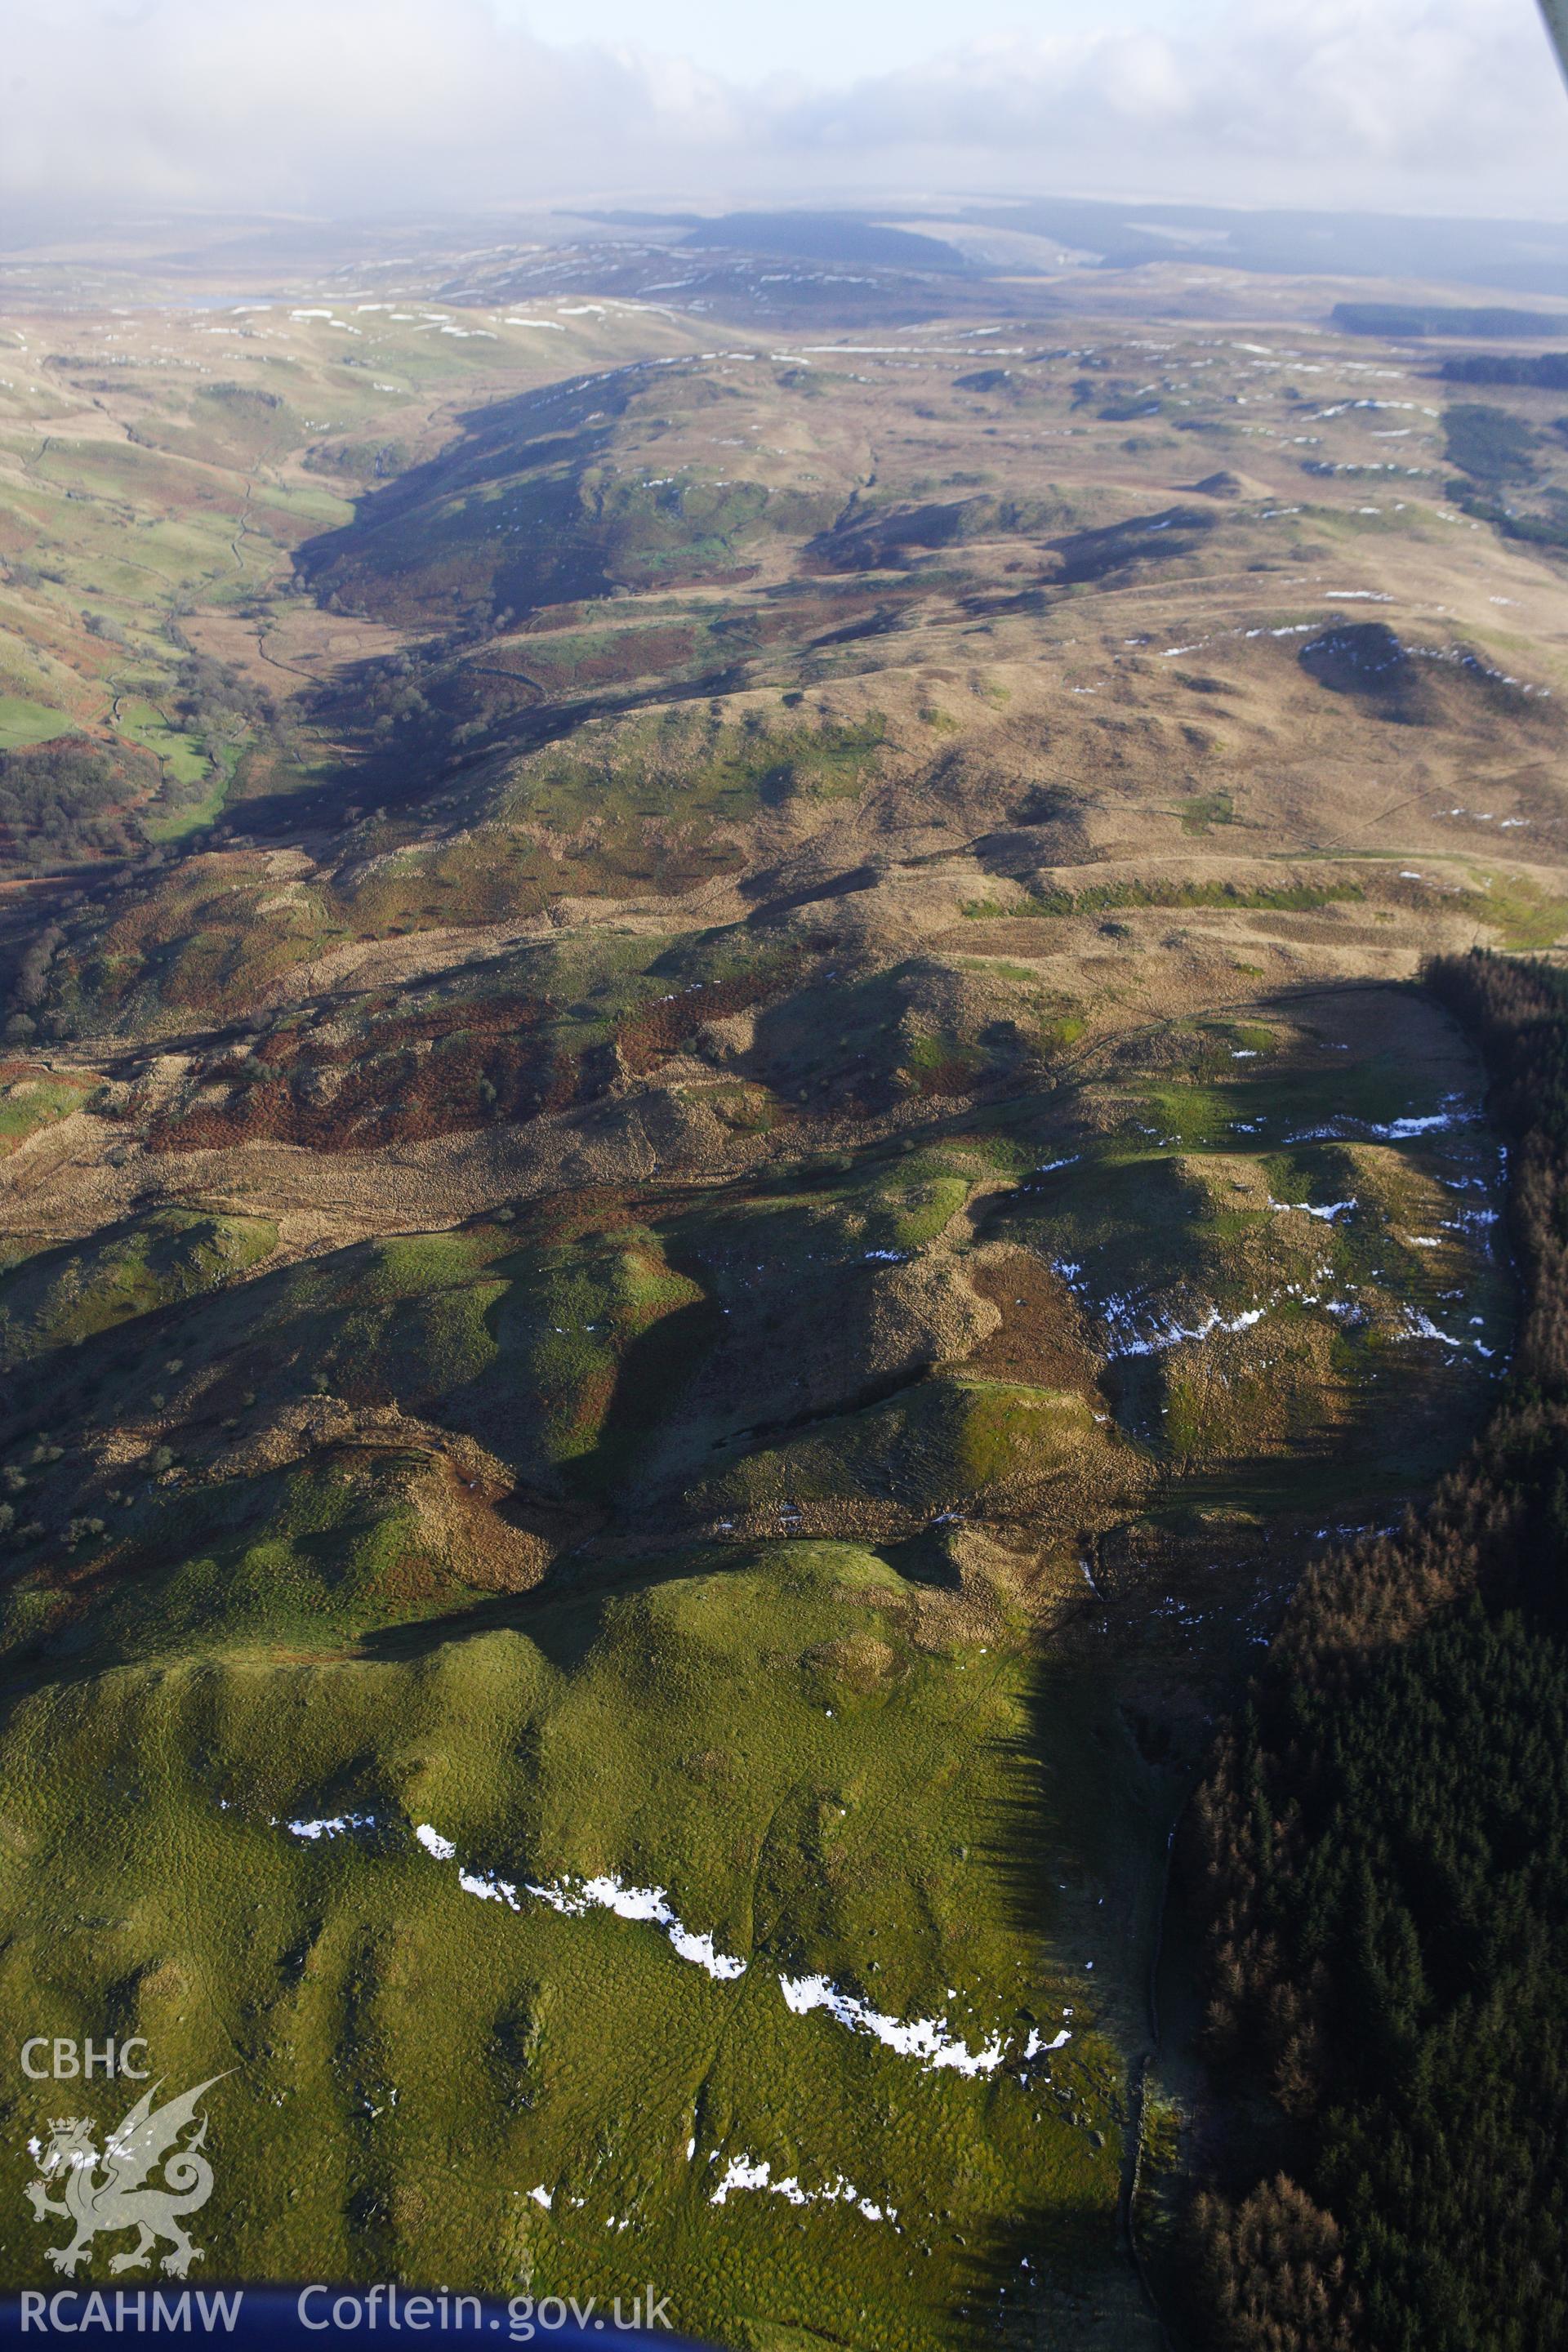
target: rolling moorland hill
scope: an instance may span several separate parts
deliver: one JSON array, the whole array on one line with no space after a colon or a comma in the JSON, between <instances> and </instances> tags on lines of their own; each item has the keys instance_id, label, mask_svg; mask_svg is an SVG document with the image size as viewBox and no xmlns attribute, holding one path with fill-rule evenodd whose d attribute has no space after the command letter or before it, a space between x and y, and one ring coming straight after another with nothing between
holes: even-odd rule
<instances>
[{"instance_id":1,"label":"rolling moorland hill","mask_svg":"<svg viewBox=\"0 0 1568 2352\"><path fill-rule=\"evenodd\" d=\"M777 337L619 299L533 294L527 310L441 299L450 265L229 308L14 309L0 388L0 1633L8 1672L0 1753L0 1998L61 2032L142 2032L172 2081L233 2071L213 2101L212 2274L431 2279L612 2296L657 2279L684 2330L737 2347L1157 2345L1163 2244L1223 2115L1198 2062L1192 1926L1161 1943L1172 1833L1227 1715L1322 1544L1394 1528L1488 1423L1514 1340L1502 1150L1472 1032L1419 975L1475 946L1549 956L1568 927L1568 639L1561 592L1568 443L1548 383L1446 382L1440 328L1409 346L1333 326L1005 316ZM5 2085L5 2275L43 2275L20 2187L56 2088Z\"/></svg>"}]
</instances>

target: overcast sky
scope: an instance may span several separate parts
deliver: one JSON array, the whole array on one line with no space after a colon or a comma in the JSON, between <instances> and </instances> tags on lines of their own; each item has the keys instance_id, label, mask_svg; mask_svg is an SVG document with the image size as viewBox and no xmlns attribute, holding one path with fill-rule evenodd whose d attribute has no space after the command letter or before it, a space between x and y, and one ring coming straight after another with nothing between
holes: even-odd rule
<instances>
[{"instance_id":1,"label":"overcast sky","mask_svg":"<svg viewBox=\"0 0 1568 2352\"><path fill-rule=\"evenodd\" d=\"M1090 0L772 0L772 5L725 5L725 0L518 0L498 10L504 20L523 25L550 42L596 39L687 56L715 73L741 81L784 72L833 86L921 63L965 42L1067 33L1096 12ZM1158 26L1169 32L1215 11L1205 0L1109 0L1098 10L1100 21L1125 26Z\"/></svg>"},{"instance_id":2,"label":"overcast sky","mask_svg":"<svg viewBox=\"0 0 1568 2352\"><path fill-rule=\"evenodd\" d=\"M0 88L8 84L0 185L15 216L138 205L397 215L574 198L721 203L962 192L1089 193L1568 218L1568 102L1531 0L6 0Z\"/></svg>"}]
</instances>

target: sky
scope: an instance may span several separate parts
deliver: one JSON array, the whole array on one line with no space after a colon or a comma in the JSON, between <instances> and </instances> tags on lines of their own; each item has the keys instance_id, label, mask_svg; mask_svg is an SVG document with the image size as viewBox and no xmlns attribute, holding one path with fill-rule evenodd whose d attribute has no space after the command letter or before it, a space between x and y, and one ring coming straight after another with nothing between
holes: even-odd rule
<instances>
[{"instance_id":1,"label":"sky","mask_svg":"<svg viewBox=\"0 0 1568 2352\"><path fill-rule=\"evenodd\" d=\"M651 47L696 59L710 70L740 82L782 73L838 84L920 63L952 49L961 41L1068 32L1086 14L1084 0L772 0L772 5L732 5L732 0L521 0L500 13L553 44L589 39ZM1206 0L1122 0L1104 13L1119 24L1177 28L1205 13Z\"/></svg>"},{"instance_id":2,"label":"sky","mask_svg":"<svg viewBox=\"0 0 1568 2352\"><path fill-rule=\"evenodd\" d=\"M1532 0L5 0L0 87L8 101L0 149L0 215L29 225L173 208L395 218L566 203L722 205L1039 193L1568 219L1568 100Z\"/></svg>"}]
</instances>

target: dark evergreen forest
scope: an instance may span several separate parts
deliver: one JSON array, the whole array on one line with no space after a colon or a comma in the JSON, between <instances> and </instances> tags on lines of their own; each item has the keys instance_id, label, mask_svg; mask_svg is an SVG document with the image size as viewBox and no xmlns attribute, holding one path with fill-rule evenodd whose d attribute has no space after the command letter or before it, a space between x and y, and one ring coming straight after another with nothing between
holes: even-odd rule
<instances>
[{"instance_id":1,"label":"dark evergreen forest","mask_svg":"<svg viewBox=\"0 0 1568 2352\"><path fill-rule=\"evenodd\" d=\"M1262 2116L1275 2158L1252 2182L1228 2178L1195 2200L1191 2249L1201 2340L1229 2352L1543 2352L1568 2343L1568 973L1479 953L1436 964L1426 983L1481 1045L1510 1160L1511 1237L1521 1286L1519 1339L1510 1379L1484 1435L1421 1513L1394 1535L1323 1557L1307 1575L1244 1709L1226 1728L1192 1814L1184 1877L1205 1932L1207 2049L1239 2120Z\"/></svg>"}]
</instances>

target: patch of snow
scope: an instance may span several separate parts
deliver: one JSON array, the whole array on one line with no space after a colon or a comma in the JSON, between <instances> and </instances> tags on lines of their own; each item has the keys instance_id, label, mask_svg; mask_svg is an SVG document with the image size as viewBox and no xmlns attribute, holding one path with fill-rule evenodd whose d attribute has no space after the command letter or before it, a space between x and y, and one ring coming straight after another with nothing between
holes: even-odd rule
<instances>
[{"instance_id":1,"label":"patch of snow","mask_svg":"<svg viewBox=\"0 0 1568 2352\"><path fill-rule=\"evenodd\" d=\"M1264 1307L1252 1307L1234 1317L1225 1318L1217 1307L1211 1308L1201 1323L1190 1328L1174 1322L1156 1327L1145 1336L1123 1338L1110 1309L1121 1302L1108 1302L1107 1319L1111 1322L1114 1355L1125 1357L1150 1356L1185 1343L1202 1341L1217 1333L1234 1334L1251 1328L1263 1319L1266 1310Z\"/></svg>"},{"instance_id":2,"label":"patch of snow","mask_svg":"<svg viewBox=\"0 0 1568 2352\"><path fill-rule=\"evenodd\" d=\"M374 1826L374 1817L370 1814L342 1814L338 1816L311 1820L293 1820L285 1824L290 1834L301 1840L313 1842Z\"/></svg>"},{"instance_id":3,"label":"patch of snow","mask_svg":"<svg viewBox=\"0 0 1568 2352\"><path fill-rule=\"evenodd\" d=\"M528 1884L525 1891L566 1916L583 1916L589 1908L607 1908L625 1920L652 1923L663 1928L679 1957L703 1968L717 1981L733 1980L746 1972L746 1960L717 1951L711 1934L696 1934L686 1927L669 1906L665 1888L627 1887L607 1874L572 1886L571 1883Z\"/></svg>"},{"instance_id":4,"label":"patch of snow","mask_svg":"<svg viewBox=\"0 0 1568 2352\"><path fill-rule=\"evenodd\" d=\"M459 1870L458 1884L463 1891L479 1899L502 1901L516 1912L521 1909L515 1887L499 1877L483 1878L470 1872Z\"/></svg>"},{"instance_id":5,"label":"patch of snow","mask_svg":"<svg viewBox=\"0 0 1568 2352\"><path fill-rule=\"evenodd\" d=\"M747 2190L779 2196L796 2208L816 2203L845 2203L852 2206L869 2221L896 2222L896 2209L883 2207L862 2196L858 2189L841 2176L816 2189L804 2189L796 2176L791 2175L773 2180L769 2160L754 2161L743 2156L731 2158L721 2179L709 2199L711 2205L723 2206L733 2191Z\"/></svg>"},{"instance_id":6,"label":"patch of snow","mask_svg":"<svg viewBox=\"0 0 1568 2352\"><path fill-rule=\"evenodd\" d=\"M847 2029L870 2035L899 2054L917 2058L927 2071L952 2070L969 2076L992 2074L1003 2063L1004 2042L997 2037L975 2051L950 2033L944 2021L933 2019L900 2020L872 2009L869 2004L840 1990L823 1975L797 1978L781 1977L780 1983L786 2005L797 2016L823 2008Z\"/></svg>"},{"instance_id":7,"label":"patch of snow","mask_svg":"<svg viewBox=\"0 0 1568 2352\"><path fill-rule=\"evenodd\" d=\"M1405 1311L1405 1327L1396 1336L1406 1339L1435 1341L1453 1350L1472 1349L1487 1361L1496 1352L1475 1339L1453 1337L1442 1331L1424 1310L1408 1307Z\"/></svg>"},{"instance_id":8,"label":"patch of snow","mask_svg":"<svg viewBox=\"0 0 1568 2352\"><path fill-rule=\"evenodd\" d=\"M442 1836L430 1824L418 1824L415 1831L416 1841L437 1861L455 1860L457 1849L454 1843Z\"/></svg>"},{"instance_id":9,"label":"patch of snow","mask_svg":"<svg viewBox=\"0 0 1568 2352\"><path fill-rule=\"evenodd\" d=\"M743 2189L766 2189L771 2188L771 2164L766 2160L752 2164L742 2157L731 2158L718 2186L711 2194L710 2202L715 2205L723 2205L732 2191ZM773 2193L787 2193L781 2185Z\"/></svg>"},{"instance_id":10,"label":"patch of snow","mask_svg":"<svg viewBox=\"0 0 1568 2352\"><path fill-rule=\"evenodd\" d=\"M1447 1131L1468 1121L1474 1116L1469 1112L1447 1108L1441 1111L1423 1116L1406 1116L1385 1123L1370 1125L1369 1132L1381 1139L1407 1139L1429 1133Z\"/></svg>"}]
</instances>

